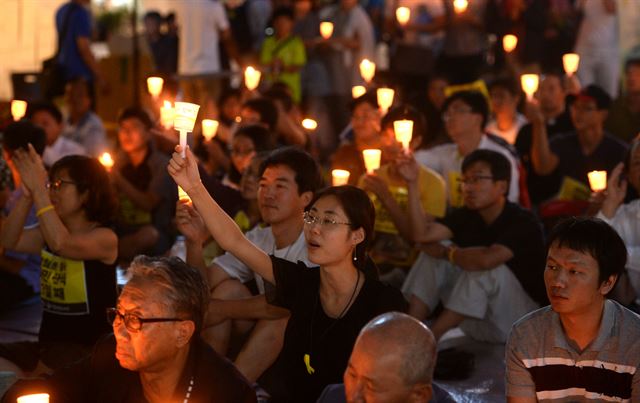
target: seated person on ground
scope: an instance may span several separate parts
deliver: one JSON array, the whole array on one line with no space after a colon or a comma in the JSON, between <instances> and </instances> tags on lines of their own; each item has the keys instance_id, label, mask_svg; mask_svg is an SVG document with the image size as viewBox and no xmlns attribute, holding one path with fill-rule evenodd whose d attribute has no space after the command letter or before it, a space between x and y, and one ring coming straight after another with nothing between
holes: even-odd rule
<instances>
[{"instance_id":1,"label":"seated person on ground","mask_svg":"<svg viewBox=\"0 0 640 403\"><path fill-rule=\"evenodd\" d=\"M454 401L447 392L433 382L433 374L436 361L436 342L432 333L425 325L408 315L396 311L380 315L372 320L362 329L354 346L344 378L344 384L327 386L317 403L369 402L386 403L441 403Z\"/></svg>"},{"instance_id":2,"label":"seated person on ground","mask_svg":"<svg viewBox=\"0 0 640 403\"><path fill-rule=\"evenodd\" d=\"M421 164L432 169L441 175L445 181L447 186L449 204L453 207L461 207L463 203L462 194L459 182L462 162L465 157L475 150L480 149L489 149L500 153L506 157L510 164L510 184L508 190L508 200L515 203L519 202L519 184L518 161L514 151L503 139L485 133L484 129L489 113L487 101L481 92L473 91L461 91L453 94L446 100L443 109L443 119L447 133L454 143L443 144L426 150L416 150L415 159Z\"/></svg>"},{"instance_id":3,"label":"seated person on ground","mask_svg":"<svg viewBox=\"0 0 640 403\"><path fill-rule=\"evenodd\" d=\"M594 85L589 85L578 94L570 107L571 117L576 131L554 136L549 140L545 125L540 125L539 130L533 130L531 160L535 174L553 178L553 187L558 194L558 198L564 200L587 200L590 195L587 173L594 170L604 170L610 173L618 163L623 161L628 146L606 132L603 127L611 101L609 95L602 89Z\"/></svg>"},{"instance_id":4,"label":"seated person on ground","mask_svg":"<svg viewBox=\"0 0 640 403\"><path fill-rule=\"evenodd\" d=\"M493 115L484 129L489 133L497 135L502 138L510 144L514 144L519 131L527 122L527 118L518 111L518 105L521 99L521 90L519 85L512 77L493 80L489 85L489 89L491 108Z\"/></svg>"},{"instance_id":5,"label":"seated person on ground","mask_svg":"<svg viewBox=\"0 0 640 403\"><path fill-rule=\"evenodd\" d=\"M258 207L265 225L259 225L247 232L245 237L263 251L294 263L301 261L310 266L307 256L307 249L303 231L303 212L321 185L321 178L319 167L310 155L296 148L290 147L274 151L261 164L258 173ZM250 301L267 309L266 299L235 301L239 299L251 297L251 292L245 284L255 278L259 294L264 294L264 280L234 255L228 252L214 259L211 264L206 265L202 256L202 243L210 236L200 215L189 204L179 203L176 220L179 230L187 237L187 261L205 273L210 287L212 300L203 333L204 339L220 354L227 355L230 341L249 332L253 323L246 320L261 319L255 305L245 305ZM279 316L279 320L258 320L247 343L236 360L239 370L254 382L275 360L279 354L288 318L288 311L270 308ZM248 309L239 311L243 305Z\"/></svg>"},{"instance_id":6,"label":"seated person on ground","mask_svg":"<svg viewBox=\"0 0 640 403\"><path fill-rule=\"evenodd\" d=\"M374 174L368 174L361 177L358 186L368 192L376 210L375 233L372 243L371 256L383 273L395 267L400 267L408 270L417 256L413 245L407 205L408 197L407 182L398 171L398 165L406 158L401 143L397 141L394 132L394 121L405 119L412 120L414 124L411 144L412 148L421 143L425 125L423 116L415 109L406 104L393 109L382 119L381 166ZM417 183L423 209L430 219L443 217L447 206L445 186L443 179L439 174L428 168L420 166Z\"/></svg>"},{"instance_id":7,"label":"seated person on ground","mask_svg":"<svg viewBox=\"0 0 640 403\"><path fill-rule=\"evenodd\" d=\"M129 268L129 280L118 299L116 306L99 312L100 316L107 314L114 333L102 339L96 345L90 357L58 371L44 380L20 380L4 397L4 402L11 402L26 391L30 393L49 393L53 402L78 403L90 401L111 402L154 402L185 401L220 403L248 403L256 401L256 396L246 379L227 361L216 354L198 335L203 323L208 296L206 284L198 271L177 258L138 256Z\"/></svg>"},{"instance_id":8,"label":"seated person on ground","mask_svg":"<svg viewBox=\"0 0 640 403\"><path fill-rule=\"evenodd\" d=\"M597 218L574 218L559 223L549 236L549 245L544 280L551 305L532 312L513 325L506 349L506 395L510 403L543 402L608 401L640 402L640 317L606 297L625 268L627 252L623 241L611 227Z\"/></svg>"},{"instance_id":9,"label":"seated person on ground","mask_svg":"<svg viewBox=\"0 0 640 403\"><path fill-rule=\"evenodd\" d=\"M39 104L33 104L29 105L29 119L36 125L42 128L46 134L46 146L43 155L43 161L47 167L52 166L56 161L65 156L70 155L85 155L86 151L80 144L61 135L63 131L64 127L63 117L60 111L54 104L48 103L41 103Z\"/></svg>"},{"instance_id":10,"label":"seated person on ground","mask_svg":"<svg viewBox=\"0 0 640 403\"><path fill-rule=\"evenodd\" d=\"M226 215L201 185L196 163L190 149L186 148L186 158L181 157L178 146L167 169L177 183L186 190L213 237L223 248L234 255L272 286L267 289L267 299L273 304L291 311L285 334L282 351L275 363L258 382L272 395L274 401L314 402L328 384L339 382L346 368L349 355L359 331L370 319L384 312L404 310L406 302L398 291L379 282L374 269L366 257L366 249L373 232L375 212L365 191L349 186L331 187L315 196L304 216L304 231L309 261L320 267L309 267L302 262L294 263L284 259L269 255L246 238L230 217Z\"/></svg>"},{"instance_id":11,"label":"seated person on ground","mask_svg":"<svg viewBox=\"0 0 640 403\"><path fill-rule=\"evenodd\" d=\"M153 148L150 130L153 122L145 111L136 107L129 107L120 114L118 137L120 149L115 159L115 164L109 173L119 199L119 207L117 225L117 232L120 240L118 258L126 262L130 261L138 254L147 252L157 254L163 253L171 247L171 210L177 197L177 189L172 185L164 168L167 162L167 157Z\"/></svg>"},{"instance_id":12,"label":"seated person on ground","mask_svg":"<svg viewBox=\"0 0 640 403\"><path fill-rule=\"evenodd\" d=\"M84 78L77 78L66 84L65 91L65 104L69 112L66 122L66 126L63 135L73 141L82 145L88 154L95 157L99 157L107 149L107 141L106 132L101 119L98 115L91 110L91 99L89 89L90 84Z\"/></svg>"},{"instance_id":13,"label":"seated person on ground","mask_svg":"<svg viewBox=\"0 0 640 403\"><path fill-rule=\"evenodd\" d=\"M231 164L229 171L222 181L223 184L237 190L239 189L240 182L242 175L250 164L253 157L258 153L269 151L275 147L272 142L270 131L261 125L254 124L241 127L236 131L230 144Z\"/></svg>"},{"instance_id":14,"label":"seated person on ground","mask_svg":"<svg viewBox=\"0 0 640 403\"><path fill-rule=\"evenodd\" d=\"M544 290L541 278L544 261L544 245L541 225L533 214L506 200L510 177L510 163L502 154L489 150L476 150L467 156L463 162L461 182L465 206L453 210L438 222L427 222L422 218L415 185L409 185L409 202L415 240L424 251L413 266L403 286L403 291L410 301L410 314L422 321L433 313L441 300L445 309L435 320L432 330L437 340L449 329L459 326L469 336L483 341L504 342L513 323L524 314L536 308L544 299ZM414 183L416 175L408 173L405 178ZM447 247L436 242L451 240Z\"/></svg>"},{"instance_id":15,"label":"seated person on ground","mask_svg":"<svg viewBox=\"0 0 640 403\"><path fill-rule=\"evenodd\" d=\"M55 163L47 176L43 163L33 147L29 145L29 151L18 150L13 153L13 161L19 170L24 192L5 222L0 235L3 247L21 252L41 254L41 295L43 310L38 342L21 342L0 346L0 368L21 374L46 372L61 367L87 355L98 338L109 331L102 312L116 301L116 281L115 264L118 248L118 240L115 233L109 228L115 211L115 197L105 168L95 159L84 156L67 156ZM22 229L33 204L40 225L30 229Z\"/></svg>"},{"instance_id":16,"label":"seated person on ground","mask_svg":"<svg viewBox=\"0 0 640 403\"><path fill-rule=\"evenodd\" d=\"M16 304L29 299L40 292L40 267L41 263L40 252L32 253L19 253L13 250L3 248L0 257L0 312L10 310ZM46 136L45 131L28 121L24 120L9 125L4 132L2 138L3 158L9 168L15 189L10 194L3 208L2 226L6 225L6 218L16 206L25 193L18 168L13 160L14 153L19 150L28 150L28 144L32 144L37 153L41 155L46 147ZM26 230L38 227L38 219L36 215L36 210L32 207L29 211L23 223L23 229Z\"/></svg>"}]
</instances>

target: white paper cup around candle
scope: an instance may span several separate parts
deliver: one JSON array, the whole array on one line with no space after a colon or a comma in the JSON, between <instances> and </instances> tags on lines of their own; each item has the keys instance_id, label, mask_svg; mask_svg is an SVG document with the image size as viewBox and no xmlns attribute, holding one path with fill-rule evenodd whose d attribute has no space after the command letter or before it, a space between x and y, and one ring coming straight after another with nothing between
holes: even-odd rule
<instances>
[{"instance_id":1,"label":"white paper cup around candle","mask_svg":"<svg viewBox=\"0 0 640 403\"><path fill-rule=\"evenodd\" d=\"M607 185L607 171L592 171L588 173L588 178L591 189L595 192L601 191L606 189Z\"/></svg>"},{"instance_id":2,"label":"white paper cup around candle","mask_svg":"<svg viewBox=\"0 0 640 403\"><path fill-rule=\"evenodd\" d=\"M163 88L164 80L160 77L151 77L147 78L147 84L148 92L155 98L157 98L161 93Z\"/></svg>"},{"instance_id":3,"label":"white paper cup around candle","mask_svg":"<svg viewBox=\"0 0 640 403\"><path fill-rule=\"evenodd\" d=\"M378 88L377 91L377 100L380 107L385 114L393 104L394 94L394 90L390 88Z\"/></svg>"},{"instance_id":4,"label":"white paper cup around candle","mask_svg":"<svg viewBox=\"0 0 640 403\"><path fill-rule=\"evenodd\" d=\"M363 79L366 83L370 83L375 75L375 71L376 67L375 63L367 59L363 59L359 66L360 73Z\"/></svg>"},{"instance_id":5,"label":"white paper cup around candle","mask_svg":"<svg viewBox=\"0 0 640 403\"><path fill-rule=\"evenodd\" d=\"M320 23L320 33L321 35L325 40L330 38L332 35L334 27L332 22L325 21Z\"/></svg>"},{"instance_id":6,"label":"white paper cup around candle","mask_svg":"<svg viewBox=\"0 0 640 403\"><path fill-rule=\"evenodd\" d=\"M397 141L401 143L405 152L408 152L410 148L410 143L412 138L413 126L414 122L411 120L406 120L402 120L394 121L394 130L395 136Z\"/></svg>"},{"instance_id":7,"label":"white paper cup around candle","mask_svg":"<svg viewBox=\"0 0 640 403\"><path fill-rule=\"evenodd\" d=\"M174 107L174 128L178 131L192 132L194 127L198 112L200 106L196 104L184 102L175 102Z\"/></svg>"},{"instance_id":8,"label":"white paper cup around candle","mask_svg":"<svg viewBox=\"0 0 640 403\"><path fill-rule=\"evenodd\" d=\"M358 85L352 87L352 98L354 99L358 98L366 93L366 89L364 86Z\"/></svg>"},{"instance_id":9,"label":"white paper cup around candle","mask_svg":"<svg viewBox=\"0 0 640 403\"><path fill-rule=\"evenodd\" d=\"M396 18L400 25L405 25L409 22L411 13L409 8L407 7L401 6L396 9Z\"/></svg>"},{"instance_id":10,"label":"white paper cup around candle","mask_svg":"<svg viewBox=\"0 0 640 403\"><path fill-rule=\"evenodd\" d=\"M24 117L26 113L27 107L27 102L23 100L12 100L11 103L11 114L13 118L14 121L18 121Z\"/></svg>"},{"instance_id":11,"label":"white paper cup around candle","mask_svg":"<svg viewBox=\"0 0 640 403\"><path fill-rule=\"evenodd\" d=\"M180 201L186 201L189 203L193 202L192 201L189 196L184 190L184 189L179 186L178 187L178 196Z\"/></svg>"},{"instance_id":12,"label":"white paper cup around candle","mask_svg":"<svg viewBox=\"0 0 640 403\"><path fill-rule=\"evenodd\" d=\"M108 172L110 172L114 164L114 161L112 157L108 152L104 152L99 158L99 162L105 167Z\"/></svg>"},{"instance_id":13,"label":"white paper cup around candle","mask_svg":"<svg viewBox=\"0 0 640 403\"><path fill-rule=\"evenodd\" d=\"M453 3L454 9L456 13L462 13L467 10L468 4L468 0L454 0Z\"/></svg>"},{"instance_id":14,"label":"white paper cup around candle","mask_svg":"<svg viewBox=\"0 0 640 403\"><path fill-rule=\"evenodd\" d=\"M512 34L508 34L503 37L503 48L506 53L509 53L513 51L517 46L518 40L517 36L516 36Z\"/></svg>"},{"instance_id":15,"label":"white paper cup around candle","mask_svg":"<svg viewBox=\"0 0 640 403\"><path fill-rule=\"evenodd\" d=\"M214 138L216 134L218 129L219 123L217 120L207 119L203 119L202 122L202 134L206 141L210 141Z\"/></svg>"},{"instance_id":16,"label":"white paper cup around candle","mask_svg":"<svg viewBox=\"0 0 640 403\"><path fill-rule=\"evenodd\" d=\"M527 98L530 102L532 100L534 95L538 88L539 82L539 76L536 74L522 74L521 77L521 85L523 90L527 96Z\"/></svg>"},{"instance_id":17,"label":"white paper cup around candle","mask_svg":"<svg viewBox=\"0 0 640 403\"><path fill-rule=\"evenodd\" d=\"M365 164L366 170L368 174L373 174L375 170L377 170L380 166L381 154L381 150L377 149L366 149L362 151Z\"/></svg>"},{"instance_id":18,"label":"white paper cup around candle","mask_svg":"<svg viewBox=\"0 0 640 403\"><path fill-rule=\"evenodd\" d=\"M245 86L251 91L257 89L259 85L261 76L261 72L253 67L249 66L245 69L244 76Z\"/></svg>"},{"instance_id":19,"label":"white paper cup around candle","mask_svg":"<svg viewBox=\"0 0 640 403\"><path fill-rule=\"evenodd\" d=\"M17 398L17 403L49 403L49 401L50 395L46 393L38 393L40 394L36 394L24 395Z\"/></svg>"},{"instance_id":20,"label":"white paper cup around candle","mask_svg":"<svg viewBox=\"0 0 640 403\"><path fill-rule=\"evenodd\" d=\"M577 71L579 66L579 62L580 58L578 54L574 53L563 54L563 65L565 72L569 75L574 75Z\"/></svg>"},{"instance_id":21,"label":"white paper cup around candle","mask_svg":"<svg viewBox=\"0 0 640 403\"><path fill-rule=\"evenodd\" d=\"M333 170L332 171L332 185L335 186L340 186L348 184L350 173L349 171L340 169L335 169Z\"/></svg>"},{"instance_id":22,"label":"white paper cup around candle","mask_svg":"<svg viewBox=\"0 0 640 403\"><path fill-rule=\"evenodd\" d=\"M316 129L318 125L316 121L312 119L308 118L307 118L302 121L302 126L307 130L314 130Z\"/></svg>"},{"instance_id":23,"label":"white paper cup around candle","mask_svg":"<svg viewBox=\"0 0 640 403\"><path fill-rule=\"evenodd\" d=\"M165 100L163 106L160 110L160 117L161 125L167 130L173 128L174 118L174 109L171 102Z\"/></svg>"}]
</instances>

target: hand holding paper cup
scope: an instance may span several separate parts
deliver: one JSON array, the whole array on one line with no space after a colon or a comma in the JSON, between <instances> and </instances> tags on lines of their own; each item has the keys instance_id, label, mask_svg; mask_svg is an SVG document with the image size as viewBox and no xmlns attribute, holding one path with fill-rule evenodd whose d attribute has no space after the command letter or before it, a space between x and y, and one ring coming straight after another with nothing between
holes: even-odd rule
<instances>
[{"instance_id":1,"label":"hand holding paper cup","mask_svg":"<svg viewBox=\"0 0 640 403\"><path fill-rule=\"evenodd\" d=\"M362 151L366 169L367 174L372 174L380 167L381 155L381 150L377 149L366 149Z\"/></svg>"},{"instance_id":2,"label":"hand holding paper cup","mask_svg":"<svg viewBox=\"0 0 640 403\"><path fill-rule=\"evenodd\" d=\"M385 114L393 104L394 96L395 93L393 89L389 88L377 88L377 98L378 104L382 110Z\"/></svg>"},{"instance_id":3,"label":"hand holding paper cup","mask_svg":"<svg viewBox=\"0 0 640 403\"><path fill-rule=\"evenodd\" d=\"M527 96L527 101L532 101L534 95L538 88L539 84L539 76L536 74L522 74L521 77L521 85L523 90Z\"/></svg>"},{"instance_id":4,"label":"hand holding paper cup","mask_svg":"<svg viewBox=\"0 0 640 403\"><path fill-rule=\"evenodd\" d=\"M350 172L346 170L339 169L335 169L333 170L332 171L332 185L334 186L338 186L347 185L349 180L350 174Z\"/></svg>"},{"instance_id":5,"label":"hand holding paper cup","mask_svg":"<svg viewBox=\"0 0 640 403\"><path fill-rule=\"evenodd\" d=\"M569 54L564 54L562 59L563 61L563 66L566 73L571 76L577 72L579 65L580 58L578 54L572 53L567 53Z\"/></svg>"},{"instance_id":6,"label":"hand holding paper cup","mask_svg":"<svg viewBox=\"0 0 640 403\"><path fill-rule=\"evenodd\" d=\"M158 97L161 93L163 88L164 80L160 77L151 77L147 78L147 87L149 92L152 96L155 99L159 98Z\"/></svg>"},{"instance_id":7,"label":"hand holding paper cup","mask_svg":"<svg viewBox=\"0 0 640 403\"><path fill-rule=\"evenodd\" d=\"M374 77L375 76L376 64L367 59L363 59L359 66L361 76L366 83L370 83Z\"/></svg>"},{"instance_id":8,"label":"hand holding paper cup","mask_svg":"<svg viewBox=\"0 0 640 403\"><path fill-rule=\"evenodd\" d=\"M408 153L410 149L410 143L412 138L413 126L414 122L411 120L398 120L393 123L396 140L402 144L405 152Z\"/></svg>"},{"instance_id":9,"label":"hand holding paper cup","mask_svg":"<svg viewBox=\"0 0 640 403\"><path fill-rule=\"evenodd\" d=\"M592 171L588 173L588 178L590 186L593 192L597 192L605 190L607 186L607 171Z\"/></svg>"},{"instance_id":10,"label":"hand holding paper cup","mask_svg":"<svg viewBox=\"0 0 640 403\"><path fill-rule=\"evenodd\" d=\"M183 156L184 158L187 142L187 133L193 131L198 112L200 106L196 104L184 102L175 102L174 128L180 132L180 141L179 143L181 147Z\"/></svg>"},{"instance_id":11,"label":"hand holding paper cup","mask_svg":"<svg viewBox=\"0 0 640 403\"><path fill-rule=\"evenodd\" d=\"M208 119L203 119L202 122L202 134L206 141L211 141L215 136L216 135L219 124L220 123L216 120Z\"/></svg>"},{"instance_id":12,"label":"hand holding paper cup","mask_svg":"<svg viewBox=\"0 0 640 403\"><path fill-rule=\"evenodd\" d=\"M12 100L11 103L11 114L13 118L14 121L18 121L24 117L26 113L27 107L27 102L23 100Z\"/></svg>"}]
</instances>

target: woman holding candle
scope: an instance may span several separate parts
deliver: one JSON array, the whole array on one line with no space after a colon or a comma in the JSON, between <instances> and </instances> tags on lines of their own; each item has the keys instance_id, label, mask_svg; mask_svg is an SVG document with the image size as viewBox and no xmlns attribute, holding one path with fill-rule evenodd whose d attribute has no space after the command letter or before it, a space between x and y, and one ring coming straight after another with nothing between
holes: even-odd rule
<instances>
[{"instance_id":1,"label":"woman holding candle","mask_svg":"<svg viewBox=\"0 0 640 403\"><path fill-rule=\"evenodd\" d=\"M214 238L226 250L233 254L275 287L269 298L275 304L291 310L291 317L287 326L283 349L277 361L262 381L275 401L315 401L325 385L341 381L353 344L361 327L378 313L394 310L404 310L406 303L399 292L378 282L365 253L373 229L374 219L373 207L365 193L353 187L332 187L316 196L304 216L304 231L307 244L309 260L321 267L311 269L302 264L295 264L268 255L247 240L234 223L209 195L201 184L196 162L188 149L184 160L177 151L173 156L168 168L175 181L188 192Z\"/></svg>"},{"instance_id":2,"label":"woman holding candle","mask_svg":"<svg viewBox=\"0 0 640 403\"><path fill-rule=\"evenodd\" d=\"M19 170L25 192L3 225L1 239L3 248L29 253L42 253L41 292L44 308L38 343L13 344L0 346L1 364L3 368L23 373L46 372L74 361L86 354L101 335L109 331L109 326L104 320L104 310L115 303L116 295L115 263L118 251L116 234L108 227L115 210L115 200L107 172L97 160L82 156L67 156L55 163L48 176L41 159L30 145L28 151L15 151L13 161ZM40 226L23 231L23 224L33 204Z\"/></svg>"}]
</instances>

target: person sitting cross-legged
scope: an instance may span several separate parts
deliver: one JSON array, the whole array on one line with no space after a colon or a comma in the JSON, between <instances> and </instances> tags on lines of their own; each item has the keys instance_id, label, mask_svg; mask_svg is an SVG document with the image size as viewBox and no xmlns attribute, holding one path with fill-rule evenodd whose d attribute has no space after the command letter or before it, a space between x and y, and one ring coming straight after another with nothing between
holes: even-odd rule
<instances>
[{"instance_id":1,"label":"person sitting cross-legged","mask_svg":"<svg viewBox=\"0 0 640 403\"><path fill-rule=\"evenodd\" d=\"M479 340L494 342L504 342L511 326L521 316L537 307L544 299L544 290L541 278L544 260L544 246L541 226L533 214L506 200L510 179L510 163L502 154L491 150L475 150L463 160L461 183L465 206L452 211L439 221L428 222L423 219L416 189L415 170L409 163L403 171L409 183L409 207L414 227L414 239L424 251L413 266L403 286L403 291L410 301L410 315L424 321L434 310L442 299L445 309L433 322L432 330L437 340L449 329L459 326L468 335ZM447 246L436 242L451 240Z\"/></svg>"}]
</instances>

